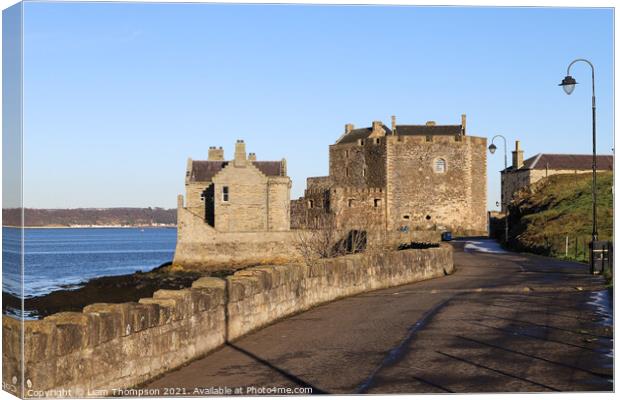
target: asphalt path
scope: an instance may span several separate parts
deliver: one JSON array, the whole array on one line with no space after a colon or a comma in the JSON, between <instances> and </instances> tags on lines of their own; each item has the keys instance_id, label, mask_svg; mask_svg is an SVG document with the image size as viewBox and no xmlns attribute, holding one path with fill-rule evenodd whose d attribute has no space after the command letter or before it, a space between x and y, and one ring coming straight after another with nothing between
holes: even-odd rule
<instances>
[{"instance_id":1,"label":"asphalt path","mask_svg":"<svg viewBox=\"0 0 620 400\"><path fill-rule=\"evenodd\" d=\"M450 276L363 294L322 305L273 324L222 347L204 357L146 384L147 388L172 389L178 395L240 394L363 393L451 393L582 391L613 391L613 318L611 292L605 288L602 277L589 275L587 266L538 256L503 252L489 240L453 242L456 272Z\"/></svg>"}]
</instances>

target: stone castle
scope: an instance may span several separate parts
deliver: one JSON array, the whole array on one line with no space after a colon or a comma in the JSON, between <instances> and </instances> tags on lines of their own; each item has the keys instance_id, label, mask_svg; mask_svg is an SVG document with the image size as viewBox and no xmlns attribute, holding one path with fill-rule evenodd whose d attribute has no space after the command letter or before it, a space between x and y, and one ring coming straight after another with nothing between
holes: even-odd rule
<instances>
[{"instance_id":1,"label":"stone castle","mask_svg":"<svg viewBox=\"0 0 620 400\"><path fill-rule=\"evenodd\" d=\"M439 240L440 232L449 231L457 235L487 235L486 196L486 138L466 135L466 118L463 114L460 125L437 125L432 120L423 125L397 125L393 116L390 129L380 121L374 121L371 127L357 129L351 124L345 125L345 131L329 150L329 176L308 178L304 197L290 202L291 181L286 172L286 161L258 161L254 153L246 154L245 144L241 139L236 142L234 158L226 162L222 148L211 147L205 161L188 160L185 178L186 196L178 196L178 238L174 264L182 266L240 265L285 262L299 257L294 243L300 232L324 228L329 224L344 235L352 231L362 231L373 239L383 234L389 244L397 244L414 240Z\"/></svg>"},{"instance_id":2,"label":"stone castle","mask_svg":"<svg viewBox=\"0 0 620 400\"><path fill-rule=\"evenodd\" d=\"M326 221L329 214L338 229L361 229L360 222L376 231L384 231L390 241L415 237L416 232L434 232L449 231L458 235L485 235L487 231L486 204L486 138L466 136L466 116L462 115L460 125L438 125L432 120L423 125L398 125L394 116L389 128L380 121L374 121L370 127L356 128L351 124L345 125L344 133L329 149L329 176L308 178L305 196L292 202L292 227L297 228L314 228Z\"/></svg>"},{"instance_id":3,"label":"stone castle","mask_svg":"<svg viewBox=\"0 0 620 400\"><path fill-rule=\"evenodd\" d=\"M235 145L234 159L225 161L223 148L210 147L207 160L188 160L185 176L186 196L178 195L178 238L173 264L187 266L198 265L203 266L274 263L290 260L292 238L290 228L290 195L291 181L286 172L286 160L274 161L258 161L254 153L246 154L245 143L239 139Z\"/></svg>"}]
</instances>

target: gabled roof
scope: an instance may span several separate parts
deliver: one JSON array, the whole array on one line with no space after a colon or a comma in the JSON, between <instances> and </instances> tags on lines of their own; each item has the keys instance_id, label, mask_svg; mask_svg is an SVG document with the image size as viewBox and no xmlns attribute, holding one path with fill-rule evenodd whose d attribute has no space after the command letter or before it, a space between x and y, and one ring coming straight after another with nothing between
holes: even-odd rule
<instances>
[{"instance_id":1,"label":"gabled roof","mask_svg":"<svg viewBox=\"0 0 620 400\"><path fill-rule=\"evenodd\" d=\"M215 175L230 163L227 161L204 161L198 160L192 162L192 170L190 173L190 181L195 182L210 182ZM281 161L251 161L252 165L258 168L261 172L267 176L283 176L283 166Z\"/></svg>"},{"instance_id":2,"label":"gabled roof","mask_svg":"<svg viewBox=\"0 0 620 400\"><path fill-rule=\"evenodd\" d=\"M362 128L354 129L348 133L342 136L336 143L337 144L349 143L353 143L360 139L365 139L369 137L372 132L371 126L366 128ZM391 135L392 131L386 126L382 124L382 128L386 131L386 135Z\"/></svg>"},{"instance_id":3,"label":"gabled roof","mask_svg":"<svg viewBox=\"0 0 620 400\"><path fill-rule=\"evenodd\" d=\"M462 125L396 125L395 135L404 136L429 136L452 135L460 135L462 132ZM354 129L348 133L344 134L335 144L353 143L360 139L365 139L369 137L372 131L371 126L366 128ZM386 135L392 135L393 133L391 129L384 125L381 126L385 129Z\"/></svg>"},{"instance_id":4,"label":"gabled roof","mask_svg":"<svg viewBox=\"0 0 620 400\"><path fill-rule=\"evenodd\" d=\"M525 160L523 166L519 169L530 169L539 170L548 168L554 170L592 170L592 155L584 154L554 154L540 153ZM613 155L597 155L597 170L613 170ZM513 166L507 168L509 171L513 170Z\"/></svg>"}]
</instances>

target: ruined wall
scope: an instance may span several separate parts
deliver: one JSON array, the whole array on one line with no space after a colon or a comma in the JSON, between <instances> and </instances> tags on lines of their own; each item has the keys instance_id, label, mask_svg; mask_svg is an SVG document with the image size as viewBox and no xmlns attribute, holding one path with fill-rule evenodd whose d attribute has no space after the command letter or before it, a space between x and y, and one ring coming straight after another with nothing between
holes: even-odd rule
<instances>
[{"instance_id":1,"label":"ruined wall","mask_svg":"<svg viewBox=\"0 0 620 400\"><path fill-rule=\"evenodd\" d=\"M387 150L387 205L388 231L408 229L409 230L447 229L456 234L486 234L486 139L466 136L432 136L429 141L425 136L387 136L388 143ZM445 172L435 172L435 164L438 159L443 159L446 163Z\"/></svg>"},{"instance_id":2,"label":"ruined wall","mask_svg":"<svg viewBox=\"0 0 620 400\"><path fill-rule=\"evenodd\" d=\"M194 282L190 289L157 291L152 298L140 299L139 303L95 304L85 307L83 311L55 314L39 321L25 321L25 386L18 372L21 322L3 315L3 382L12 382L15 376L15 394L20 394L23 386L27 396L50 397L98 397L113 396L112 388L131 388L204 355L225 343L281 318L303 311L315 305L358 293L442 276L453 271L452 248L444 245L440 248L398 251L372 256L360 254L322 261L312 266L298 265L257 267L238 272L225 280L214 278L202 278Z\"/></svg>"},{"instance_id":3,"label":"ruined wall","mask_svg":"<svg viewBox=\"0 0 620 400\"><path fill-rule=\"evenodd\" d=\"M506 211L506 205L510 203L514 197L515 193L524 188L530 185L530 170L517 170L512 172L506 173L502 173L502 196L503 202L501 205L501 209L504 214Z\"/></svg>"},{"instance_id":4,"label":"ruined wall","mask_svg":"<svg viewBox=\"0 0 620 400\"><path fill-rule=\"evenodd\" d=\"M211 182L190 182L186 184L186 207L192 210L195 214L205 216L205 202L201 198L203 192L207 187L211 185Z\"/></svg>"},{"instance_id":5,"label":"ruined wall","mask_svg":"<svg viewBox=\"0 0 620 400\"><path fill-rule=\"evenodd\" d=\"M502 195L504 199L507 199L506 203L509 204L512 200L517 192L548 176L559 174L592 174L592 169L582 170L535 169L524 169L502 174ZM608 172L608 170L600 169L596 172ZM502 212L505 212L505 208L502 206Z\"/></svg>"}]
</instances>

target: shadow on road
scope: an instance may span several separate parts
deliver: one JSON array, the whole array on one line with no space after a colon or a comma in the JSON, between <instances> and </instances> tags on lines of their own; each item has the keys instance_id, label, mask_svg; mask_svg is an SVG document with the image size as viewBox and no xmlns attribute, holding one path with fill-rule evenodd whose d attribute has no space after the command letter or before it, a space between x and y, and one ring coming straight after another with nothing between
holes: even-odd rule
<instances>
[{"instance_id":1,"label":"shadow on road","mask_svg":"<svg viewBox=\"0 0 620 400\"><path fill-rule=\"evenodd\" d=\"M312 389L312 394L328 394L330 393L316 387L311 384L292 374L272 364L268 361L232 343L228 342L225 345L243 354L257 362L265 366L278 373L282 376L298 386Z\"/></svg>"}]
</instances>

